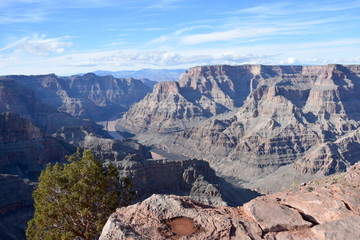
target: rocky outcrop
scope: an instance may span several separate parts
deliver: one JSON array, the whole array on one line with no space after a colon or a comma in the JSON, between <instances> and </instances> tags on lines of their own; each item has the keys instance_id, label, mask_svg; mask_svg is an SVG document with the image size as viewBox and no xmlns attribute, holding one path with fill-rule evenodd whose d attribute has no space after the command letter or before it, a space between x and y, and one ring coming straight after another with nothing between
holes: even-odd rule
<instances>
[{"instance_id":1,"label":"rocky outcrop","mask_svg":"<svg viewBox=\"0 0 360 240\"><path fill-rule=\"evenodd\" d=\"M123 139L119 139L115 140L111 139L101 138L93 134L88 134L85 138L80 147L91 150L95 155L97 159L101 159L104 161L108 161L117 163L124 160L127 156L131 155L131 156L135 155L137 160L141 160L150 159L151 155L146 147L132 140Z\"/></svg>"},{"instance_id":2,"label":"rocky outcrop","mask_svg":"<svg viewBox=\"0 0 360 240\"><path fill-rule=\"evenodd\" d=\"M108 118L121 113L128 109L131 105L144 97L151 89L141 81L130 78L126 79L121 79L110 76L98 76L92 73L89 73L82 76L78 75L69 77L59 77L53 74L48 75L26 76L3 76L2 79L10 79L16 82L25 88L33 91L37 98L58 111L67 113L73 116L95 120L107 120Z\"/></svg>"},{"instance_id":3,"label":"rocky outcrop","mask_svg":"<svg viewBox=\"0 0 360 240\"><path fill-rule=\"evenodd\" d=\"M337 175L303 185L300 192L285 192L259 197L239 207L213 207L197 202L185 197L162 195L154 195L142 202L128 207L119 208L116 212L111 215L103 229L100 240L142 239L249 239L283 240L305 239L314 240L337 240L360 239L360 231L358 227L360 223L360 190L358 185L352 185L353 182L360 183L360 164L356 164L347 174Z\"/></svg>"},{"instance_id":4,"label":"rocky outcrop","mask_svg":"<svg viewBox=\"0 0 360 240\"><path fill-rule=\"evenodd\" d=\"M221 115L209 110L211 118L200 123L187 118L187 123L178 128L176 132L159 136L153 132L154 137L149 137L152 125L156 131L161 131L163 121L164 127L173 124L177 125L176 108L166 108L175 118L165 121L163 116L150 108L139 108L150 104L145 99L125 114L123 120L119 120L119 126L129 127L132 123L139 122L138 129L148 132L137 137L148 143L155 142L163 148L188 156L206 159L221 175L247 181L256 177L264 177L276 171L281 167L295 163L296 168L302 172L328 174L339 171L345 171L347 167L358 161L357 155L347 154L358 150L358 139L355 130L359 127L360 91L360 66L333 65L322 66L275 66L247 65L230 67L226 66L212 66L192 68L180 78L175 95L179 93L192 104L197 104L202 109L206 109L198 98L192 99L188 96L206 96L213 102L226 108L227 113ZM170 91L163 90L162 96L168 96ZM134 110L139 110L134 118L132 114ZM136 121L142 117L148 121ZM160 94L149 95L155 98ZM129 126L122 125L125 120ZM345 137L350 133L354 137ZM144 117L143 112L151 118ZM159 98L160 104L165 103ZM159 138L165 139L159 142ZM188 95L184 94L186 89Z\"/></svg>"},{"instance_id":5,"label":"rocky outcrop","mask_svg":"<svg viewBox=\"0 0 360 240\"><path fill-rule=\"evenodd\" d=\"M194 199L210 205L217 206L238 205L258 196L258 193L247 189L243 189L234 187L216 175L214 170L212 170L207 162L195 159L183 159L175 160L165 159L157 160L151 159L143 160L137 155L129 155L124 160L115 163L119 170L121 178L129 178L136 192L135 201L142 200L155 193L164 194L186 195Z\"/></svg>"}]
</instances>

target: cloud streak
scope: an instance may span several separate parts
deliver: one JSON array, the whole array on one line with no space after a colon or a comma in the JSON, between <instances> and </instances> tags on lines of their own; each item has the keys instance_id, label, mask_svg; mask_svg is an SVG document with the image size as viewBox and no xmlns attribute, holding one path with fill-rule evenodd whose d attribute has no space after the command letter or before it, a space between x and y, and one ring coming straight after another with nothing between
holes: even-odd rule
<instances>
[{"instance_id":1,"label":"cloud streak","mask_svg":"<svg viewBox=\"0 0 360 240\"><path fill-rule=\"evenodd\" d=\"M17 52L25 52L30 53L34 55L44 56L48 56L53 53L63 53L67 47L72 47L73 43L65 40L68 38L67 36L58 38L46 38L46 35L39 36L36 34L30 37L25 37L13 42L2 48L0 48L0 51L10 50L13 49Z\"/></svg>"},{"instance_id":2,"label":"cloud streak","mask_svg":"<svg viewBox=\"0 0 360 240\"><path fill-rule=\"evenodd\" d=\"M246 29L239 28L226 31L215 32L204 34L196 34L185 36L181 38L181 43L187 45L191 45L205 43L210 42L223 41L227 41L236 39L247 38L253 38L265 36L269 36L277 34L284 34L284 31L293 30L288 28L244 28Z\"/></svg>"}]
</instances>

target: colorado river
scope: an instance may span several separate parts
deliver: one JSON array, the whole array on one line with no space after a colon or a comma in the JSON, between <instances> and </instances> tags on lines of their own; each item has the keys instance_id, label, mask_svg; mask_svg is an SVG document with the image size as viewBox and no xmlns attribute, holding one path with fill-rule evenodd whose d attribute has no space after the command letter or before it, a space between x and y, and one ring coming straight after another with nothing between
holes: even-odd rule
<instances>
[{"instance_id":1,"label":"colorado river","mask_svg":"<svg viewBox=\"0 0 360 240\"><path fill-rule=\"evenodd\" d=\"M117 132L115 128L116 122L116 120L110 120L112 121L107 121L106 126L106 130L108 131L109 135L113 137L115 139L122 139L123 137L122 135Z\"/></svg>"}]
</instances>

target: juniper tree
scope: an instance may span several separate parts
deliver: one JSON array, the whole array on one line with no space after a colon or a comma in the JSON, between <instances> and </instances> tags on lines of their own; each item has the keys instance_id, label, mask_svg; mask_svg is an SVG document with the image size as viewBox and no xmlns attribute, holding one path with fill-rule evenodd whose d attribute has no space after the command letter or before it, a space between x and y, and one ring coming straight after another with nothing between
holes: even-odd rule
<instances>
[{"instance_id":1,"label":"juniper tree","mask_svg":"<svg viewBox=\"0 0 360 240\"><path fill-rule=\"evenodd\" d=\"M33 219L29 221L26 233L28 240L69 240L80 239L85 240L96 239L110 214L117 208L121 201L120 196L120 186L117 168L111 164L105 167L94 156L89 150L84 150L83 153L78 152L73 155L67 157L69 164L61 165L57 163L54 165L48 165L42 172L39 178L39 185L33 194L35 205L35 211ZM126 183L124 196L128 197L131 192L126 190L131 187L130 183L126 179Z\"/></svg>"}]
</instances>

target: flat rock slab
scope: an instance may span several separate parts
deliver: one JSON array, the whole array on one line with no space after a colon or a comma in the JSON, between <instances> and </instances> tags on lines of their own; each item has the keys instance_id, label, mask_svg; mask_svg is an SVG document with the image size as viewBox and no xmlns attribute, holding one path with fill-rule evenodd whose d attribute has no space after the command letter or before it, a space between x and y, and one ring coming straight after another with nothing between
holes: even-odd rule
<instances>
[{"instance_id":1,"label":"flat rock slab","mask_svg":"<svg viewBox=\"0 0 360 240\"><path fill-rule=\"evenodd\" d=\"M348 209L348 207L345 202L341 200L334 197L329 190L328 192L323 192L320 194L316 192L312 192L308 193L287 195L283 193L284 194L276 194L281 200L281 204L289 206L303 213L303 216L307 217L311 222L315 222L317 224L321 224L346 218L354 215L355 213Z\"/></svg>"},{"instance_id":2,"label":"flat rock slab","mask_svg":"<svg viewBox=\"0 0 360 240\"><path fill-rule=\"evenodd\" d=\"M283 205L271 200L264 198L258 198L244 205L244 209L245 213L252 217L260 226L265 233L270 232L277 232L284 231L301 229L311 227L313 224L310 222L304 220L299 212L287 206Z\"/></svg>"},{"instance_id":3,"label":"flat rock slab","mask_svg":"<svg viewBox=\"0 0 360 240\"><path fill-rule=\"evenodd\" d=\"M360 224L360 216L355 216L357 217L353 217L336 221L326 223L326 224L317 225L311 229L313 233L317 236L313 239L324 240L356 240L360 239L360 230L359 232Z\"/></svg>"}]
</instances>

